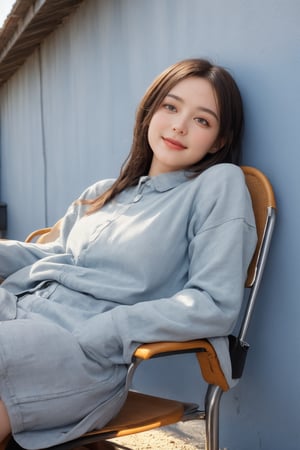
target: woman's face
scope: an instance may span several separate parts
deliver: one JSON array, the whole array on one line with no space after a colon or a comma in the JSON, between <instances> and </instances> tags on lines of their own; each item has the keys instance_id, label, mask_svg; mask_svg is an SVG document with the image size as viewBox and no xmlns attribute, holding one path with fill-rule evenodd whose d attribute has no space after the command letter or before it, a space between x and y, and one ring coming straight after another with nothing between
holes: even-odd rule
<instances>
[{"instance_id":1,"label":"woman's face","mask_svg":"<svg viewBox=\"0 0 300 450\"><path fill-rule=\"evenodd\" d=\"M211 85L206 79L195 77L191 77L181 81L171 89L151 119L148 131L148 138L149 144L153 152L153 158L149 173L151 177L162 173L184 169L186 169L203 159L207 153L215 153L220 148L216 146L219 129L219 113L215 93Z\"/></svg>"}]
</instances>

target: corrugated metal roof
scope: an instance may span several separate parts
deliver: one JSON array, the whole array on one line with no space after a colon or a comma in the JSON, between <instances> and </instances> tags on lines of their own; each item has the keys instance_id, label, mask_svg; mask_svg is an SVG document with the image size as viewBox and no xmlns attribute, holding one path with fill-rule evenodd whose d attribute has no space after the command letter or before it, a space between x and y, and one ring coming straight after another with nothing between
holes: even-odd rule
<instances>
[{"instance_id":1,"label":"corrugated metal roof","mask_svg":"<svg viewBox=\"0 0 300 450\"><path fill-rule=\"evenodd\" d=\"M67 16L84 0L17 0L14 5L2 28L0 30L0 86L13 75L45 37L55 29L63 20Z\"/></svg>"}]
</instances>

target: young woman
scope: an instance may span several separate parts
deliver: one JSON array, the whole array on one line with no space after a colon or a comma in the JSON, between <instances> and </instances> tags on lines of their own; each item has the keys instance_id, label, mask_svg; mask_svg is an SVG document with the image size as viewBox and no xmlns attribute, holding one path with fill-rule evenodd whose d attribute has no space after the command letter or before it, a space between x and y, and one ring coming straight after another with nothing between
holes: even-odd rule
<instances>
[{"instance_id":1,"label":"young woman","mask_svg":"<svg viewBox=\"0 0 300 450\"><path fill-rule=\"evenodd\" d=\"M226 336L232 331L242 302L244 281L256 241L256 232L251 203L242 172L237 165L243 120L242 103L237 86L227 71L203 59L183 60L170 67L155 80L146 93L138 108L131 152L117 180L103 180L87 189L70 207L62 220L59 238L50 244L40 244L5 241L0 242L0 274L5 280L0 289L0 442L11 433L21 446L31 449L46 447L72 439L85 432L102 427L118 412L126 397L124 382L128 365L137 346L145 342L210 338L219 356L225 374L230 384L230 364Z\"/></svg>"}]
</instances>

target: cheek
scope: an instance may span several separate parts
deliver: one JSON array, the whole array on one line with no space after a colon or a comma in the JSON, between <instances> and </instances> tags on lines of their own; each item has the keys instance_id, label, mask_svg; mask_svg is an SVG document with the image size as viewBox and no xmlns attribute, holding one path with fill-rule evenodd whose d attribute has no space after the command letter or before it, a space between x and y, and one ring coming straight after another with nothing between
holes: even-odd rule
<instances>
[{"instance_id":1,"label":"cheek","mask_svg":"<svg viewBox=\"0 0 300 450\"><path fill-rule=\"evenodd\" d=\"M152 119L151 121L148 128L147 136L149 145L151 146L152 138Z\"/></svg>"},{"instance_id":2,"label":"cheek","mask_svg":"<svg viewBox=\"0 0 300 450\"><path fill-rule=\"evenodd\" d=\"M153 133L152 122L150 122L147 135L148 143L151 148L152 150L153 148L153 142L154 144L153 137Z\"/></svg>"},{"instance_id":3,"label":"cheek","mask_svg":"<svg viewBox=\"0 0 300 450\"><path fill-rule=\"evenodd\" d=\"M195 143L201 147L201 146L205 146L209 144L213 139L212 134L208 132L204 129L199 128L189 133L191 138Z\"/></svg>"},{"instance_id":4,"label":"cheek","mask_svg":"<svg viewBox=\"0 0 300 450\"><path fill-rule=\"evenodd\" d=\"M213 132L211 133L203 132L199 132L194 134L193 139L194 137L194 147L196 151L202 153L206 153L207 152L212 153L212 151L211 151L214 146L216 142L217 133Z\"/></svg>"},{"instance_id":5,"label":"cheek","mask_svg":"<svg viewBox=\"0 0 300 450\"><path fill-rule=\"evenodd\" d=\"M149 129L150 127L155 131L159 131L166 127L169 123L169 120L168 115L166 115L163 111L159 110L158 111L154 113L150 122Z\"/></svg>"},{"instance_id":6,"label":"cheek","mask_svg":"<svg viewBox=\"0 0 300 450\"><path fill-rule=\"evenodd\" d=\"M157 114L154 114L150 122L148 130L148 141L151 147L151 142L158 136L160 128L161 122Z\"/></svg>"}]
</instances>

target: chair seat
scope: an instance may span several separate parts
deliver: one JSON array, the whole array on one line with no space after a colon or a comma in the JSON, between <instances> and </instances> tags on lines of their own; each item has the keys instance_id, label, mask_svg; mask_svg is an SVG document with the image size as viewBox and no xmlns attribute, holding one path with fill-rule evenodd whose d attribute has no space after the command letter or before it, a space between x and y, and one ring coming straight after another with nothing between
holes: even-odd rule
<instances>
[{"instance_id":1,"label":"chair seat","mask_svg":"<svg viewBox=\"0 0 300 450\"><path fill-rule=\"evenodd\" d=\"M186 404L175 400L171 400L152 396L132 391L130 391L126 401L122 408L116 417L111 420L106 426L101 429L87 433L72 441L68 442L52 447L52 449L66 450L89 444L101 440L124 436L140 432L146 431L163 426L169 425L178 422L183 418L185 412L187 408L196 409L197 405L193 404ZM23 450L15 441L11 440L5 450Z\"/></svg>"},{"instance_id":2,"label":"chair seat","mask_svg":"<svg viewBox=\"0 0 300 450\"><path fill-rule=\"evenodd\" d=\"M155 428L175 423L183 417L184 413L184 404L178 401L161 398L148 395L132 391L130 391L127 399L124 405L116 417L109 422L106 426L99 431L87 433L86 436L91 436L95 434L111 434L115 437L118 436L118 437L149 430Z\"/></svg>"}]
</instances>

